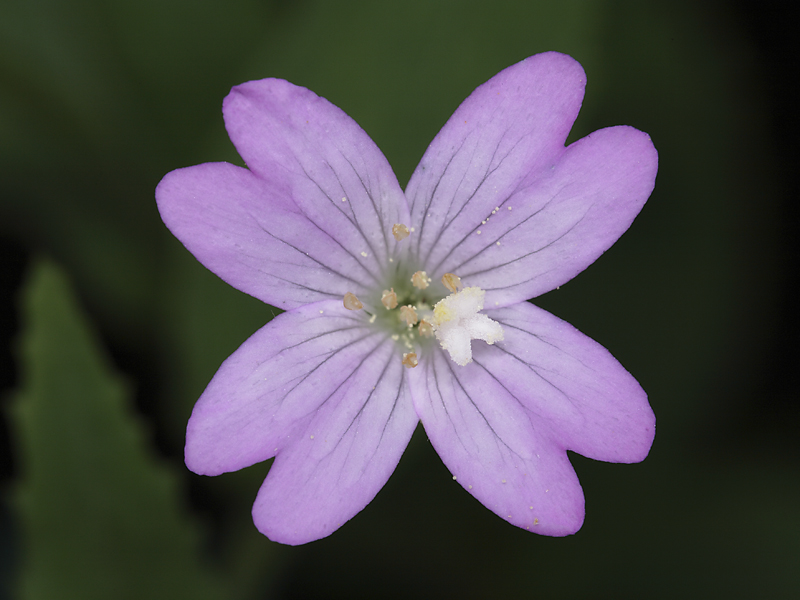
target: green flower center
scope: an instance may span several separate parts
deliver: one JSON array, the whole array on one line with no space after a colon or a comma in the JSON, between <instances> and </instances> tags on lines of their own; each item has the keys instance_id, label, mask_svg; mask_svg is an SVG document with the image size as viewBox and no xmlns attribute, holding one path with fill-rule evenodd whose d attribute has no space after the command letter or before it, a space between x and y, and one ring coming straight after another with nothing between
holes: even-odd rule
<instances>
[{"instance_id":1,"label":"green flower center","mask_svg":"<svg viewBox=\"0 0 800 600\"><path fill-rule=\"evenodd\" d=\"M476 286L461 290L461 279L453 273L445 273L439 281L434 282L425 271L417 270L412 273L408 265L397 264L388 282L388 288L365 299L367 307L352 293L347 293L343 300L345 308L352 310L365 310L369 316L369 322L382 330L387 331L403 353L402 363L410 369L418 365L417 351L424 352L430 348L434 337L456 363L464 367L472 360L471 339L481 339L490 344L503 339L503 331L498 323L481 314L485 292ZM414 230L397 223L391 231L398 242L406 238Z\"/></svg>"}]
</instances>

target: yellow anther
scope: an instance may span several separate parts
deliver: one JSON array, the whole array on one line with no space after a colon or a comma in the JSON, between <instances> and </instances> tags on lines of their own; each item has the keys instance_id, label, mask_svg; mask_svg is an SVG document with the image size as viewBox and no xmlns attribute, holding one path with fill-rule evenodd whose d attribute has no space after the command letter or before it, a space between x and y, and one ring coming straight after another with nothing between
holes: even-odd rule
<instances>
[{"instance_id":1,"label":"yellow anther","mask_svg":"<svg viewBox=\"0 0 800 600\"><path fill-rule=\"evenodd\" d=\"M344 297L343 302L344 307L349 310L359 310L363 308L363 305L353 293L347 292Z\"/></svg>"},{"instance_id":2,"label":"yellow anther","mask_svg":"<svg viewBox=\"0 0 800 600\"><path fill-rule=\"evenodd\" d=\"M416 310L413 306L409 305L405 305L400 308L400 317L410 328L418 322L418 318Z\"/></svg>"},{"instance_id":3,"label":"yellow anther","mask_svg":"<svg viewBox=\"0 0 800 600\"><path fill-rule=\"evenodd\" d=\"M418 364L418 360L417 356L415 352L412 352L403 354L402 364L408 368L415 368Z\"/></svg>"},{"instance_id":4,"label":"yellow anther","mask_svg":"<svg viewBox=\"0 0 800 600\"><path fill-rule=\"evenodd\" d=\"M413 286L419 289L426 289L431 281L431 280L427 275L426 271L417 271L412 275L411 280Z\"/></svg>"},{"instance_id":5,"label":"yellow anther","mask_svg":"<svg viewBox=\"0 0 800 600\"><path fill-rule=\"evenodd\" d=\"M432 326L428 321L423 319L419 324L418 329L420 336L425 337L433 337L434 333L434 330Z\"/></svg>"},{"instance_id":6,"label":"yellow anther","mask_svg":"<svg viewBox=\"0 0 800 600\"><path fill-rule=\"evenodd\" d=\"M404 239L409 236L410 232L407 226L403 224L395 224L392 228L392 233L394 237L397 241Z\"/></svg>"},{"instance_id":7,"label":"yellow anther","mask_svg":"<svg viewBox=\"0 0 800 600\"><path fill-rule=\"evenodd\" d=\"M456 293L462 286L460 277L452 273L445 273L441 279L443 285L452 293Z\"/></svg>"},{"instance_id":8,"label":"yellow anther","mask_svg":"<svg viewBox=\"0 0 800 600\"><path fill-rule=\"evenodd\" d=\"M389 290L383 290L382 295L381 301L386 309L392 309L396 308L398 303L396 294L393 289Z\"/></svg>"}]
</instances>

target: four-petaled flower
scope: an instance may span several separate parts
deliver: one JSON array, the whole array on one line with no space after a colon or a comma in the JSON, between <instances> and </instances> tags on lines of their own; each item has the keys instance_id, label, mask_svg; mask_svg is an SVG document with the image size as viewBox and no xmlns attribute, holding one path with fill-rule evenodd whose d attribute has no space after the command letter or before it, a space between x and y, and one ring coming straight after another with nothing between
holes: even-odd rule
<instances>
[{"instance_id":1,"label":"four-petaled flower","mask_svg":"<svg viewBox=\"0 0 800 600\"><path fill-rule=\"evenodd\" d=\"M296 545L327 536L365 507L390 477L420 420L430 441L457 481L494 513L513 524L549 536L577 532L584 519L584 495L566 454L568 449L597 460L634 463L647 456L655 432L655 419L640 385L602 346L527 300L564 284L598 258L630 225L653 190L658 157L648 135L627 126L604 128L566 147L564 143L581 105L586 76L578 63L566 55L545 52L511 66L474 91L433 140L403 193L386 159L365 132L341 110L308 90L274 78L235 86L222 105L227 132L249 169L218 162L176 170L166 175L155 191L160 213L167 226L199 261L231 285L285 311L259 330L223 363L194 408L187 430L185 464L198 474L218 475L276 457L252 507L257 529L275 541Z\"/></svg>"}]
</instances>

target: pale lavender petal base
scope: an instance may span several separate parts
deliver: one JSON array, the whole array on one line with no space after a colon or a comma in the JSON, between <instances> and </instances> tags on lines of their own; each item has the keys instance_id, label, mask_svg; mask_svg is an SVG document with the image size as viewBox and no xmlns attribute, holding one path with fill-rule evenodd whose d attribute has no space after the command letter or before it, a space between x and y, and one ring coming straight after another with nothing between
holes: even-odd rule
<instances>
[{"instance_id":1,"label":"pale lavender petal base","mask_svg":"<svg viewBox=\"0 0 800 600\"><path fill-rule=\"evenodd\" d=\"M255 334L225 361L196 405L188 425L185 455L187 467L200 474L213 475L240 469L278 454L254 507L254 519L260 530L274 540L290 544L304 543L327 535L362 509L382 487L398 463L418 420L403 382L403 370L393 341L386 335L365 326L366 316L345 310L339 301L315 303L280 315Z\"/></svg>"},{"instance_id":2,"label":"pale lavender petal base","mask_svg":"<svg viewBox=\"0 0 800 600\"><path fill-rule=\"evenodd\" d=\"M583 522L583 494L565 453L569 449L594 459L618 462L637 462L647 455L655 433L655 417L639 384L604 348L568 324L529 303L524 303L485 313L503 325L505 340L493 346L473 341L473 363L458 368L437 348L427 357L422 370L410 376L415 407L433 445L460 484L494 512L515 525L547 535L567 535L578 530Z\"/></svg>"}]
</instances>

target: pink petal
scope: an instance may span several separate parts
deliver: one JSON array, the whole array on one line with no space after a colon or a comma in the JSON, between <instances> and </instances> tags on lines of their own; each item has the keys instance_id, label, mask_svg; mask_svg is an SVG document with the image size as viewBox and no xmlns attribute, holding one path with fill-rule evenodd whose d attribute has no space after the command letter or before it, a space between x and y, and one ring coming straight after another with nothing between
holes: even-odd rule
<instances>
[{"instance_id":1,"label":"pink petal","mask_svg":"<svg viewBox=\"0 0 800 600\"><path fill-rule=\"evenodd\" d=\"M520 401L527 411L536 431L543 432L564 448L596 460L627 463L639 462L647 456L655 434L655 417L643 389L624 367L602 346L562 320L528 302L501 309L485 311L489 317L501 323L504 331L504 341L492 346L479 347L474 360L500 381L506 390Z\"/></svg>"},{"instance_id":2,"label":"pink petal","mask_svg":"<svg viewBox=\"0 0 800 600\"><path fill-rule=\"evenodd\" d=\"M384 485L397 465L418 422L405 381L405 368L394 344L385 344L365 358L344 384L329 395L312 420L304 425L295 442L279 453L259 493L253 508L253 517L258 530L273 540L288 544L301 544L327 536L364 508Z\"/></svg>"},{"instance_id":3,"label":"pink petal","mask_svg":"<svg viewBox=\"0 0 800 600\"><path fill-rule=\"evenodd\" d=\"M398 463L418 420L404 386L400 355L393 340L369 326L367 314L345 310L340 302L325 301L283 313L262 328L225 361L196 405L187 428L186 465L196 473L211 475L236 470L277 455L253 509L256 526L273 540L290 544L304 543L328 535L362 509L384 485Z\"/></svg>"},{"instance_id":4,"label":"pink petal","mask_svg":"<svg viewBox=\"0 0 800 600\"><path fill-rule=\"evenodd\" d=\"M363 315L344 309L341 302L325 301L283 313L256 332L223 363L194 407L187 429L186 465L197 474L214 475L240 469L274 456L278 450L293 441L293 431L310 420L329 395L362 363L367 354L388 343L385 336L369 327Z\"/></svg>"},{"instance_id":5,"label":"pink petal","mask_svg":"<svg viewBox=\"0 0 800 600\"><path fill-rule=\"evenodd\" d=\"M231 285L272 305L286 309L333 297L342 298L347 291L365 297L368 290L378 285L375 275L366 266L363 257L352 254L329 233L312 222L289 200L287 191L259 178L249 171L226 163L210 163L174 171L165 176L155 192L161 217L171 231L204 265Z\"/></svg>"},{"instance_id":6,"label":"pink petal","mask_svg":"<svg viewBox=\"0 0 800 600\"><path fill-rule=\"evenodd\" d=\"M340 109L306 89L278 79L265 79L236 86L226 98L223 107L226 126L232 141L250 169L261 178L286 191L302 212L312 223L324 230L352 255L357 257L373 275L378 276L387 266L388 258L395 255L397 241L391 235L392 226L398 223L409 224L410 219L404 195L388 162L369 136Z\"/></svg>"},{"instance_id":7,"label":"pink petal","mask_svg":"<svg viewBox=\"0 0 800 600\"><path fill-rule=\"evenodd\" d=\"M585 83L585 75L580 65L571 57L553 52L533 56L504 70L474 91L459 107L430 145L409 182L407 193L417 231L417 253L421 264L438 273L435 268L464 237L491 214L492 210L515 192L523 181L533 173L546 172L564 151L564 143L581 105Z\"/></svg>"},{"instance_id":8,"label":"pink petal","mask_svg":"<svg viewBox=\"0 0 800 600\"><path fill-rule=\"evenodd\" d=\"M583 494L565 450L573 450L594 459L621 462L638 462L647 455L655 433L655 420L641 387L605 349L566 323L526 302L502 309L485 312L503 325L505 339L492 346L473 341L473 362L465 367L457 366L437 347L409 377L415 407L431 442L459 483L491 510L514 525L547 535L567 535L580 529L584 514Z\"/></svg>"},{"instance_id":9,"label":"pink petal","mask_svg":"<svg viewBox=\"0 0 800 600\"><path fill-rule=\"evenodd\" d=\"M600 130L572 144L547 173L532 174L514 193L498 202L499 209L485 225L476 224L435 270L458 273L466 285L478 286L486 290L486 306L506 306L537 296L567 282L593 262L626 231L648 198L654 186L657 167L657 154L648 135L630 127L615 127Z\"/></svg>"},{"instance_id":10,"label":"pink petal","mask_svg":"<svg viewBox=\"0 0 800 600\"><path fill-rule=\"evenodd\" d=\"M572 534L580 528L584 515L584 501L581 487L562 447L546 435L539 435L530 420L528 411L491 373L475 363L460 367L450 360L440 348L435 348L409 375L414 406L436 451L461 485L497 515L515 525L541 534L557 536ZM480 357L485 344L476 343L476 357Z\"/></svg>"}]
</instances>

